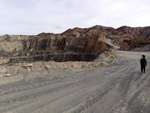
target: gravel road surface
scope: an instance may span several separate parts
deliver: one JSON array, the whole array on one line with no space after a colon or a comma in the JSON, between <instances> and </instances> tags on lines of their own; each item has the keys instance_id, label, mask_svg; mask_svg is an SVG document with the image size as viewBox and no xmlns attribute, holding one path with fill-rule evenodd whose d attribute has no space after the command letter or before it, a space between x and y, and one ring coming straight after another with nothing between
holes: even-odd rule
<instances>
[{"instance_id":1,"label":"gravel road surface","mask_svg":"<svg viewBox=\"0 0 150 113\"><path fill-rule=\"evenodd\" d=\"M146 52L131 52L117 51L118 55L118 59L112 64L108 66L96 68L82 69L57 69L31 72L22 74L15 75L8 77L0 78L0 112L13 113L150 113L150 65L147 66L147 70L145 74L140 74L140 66L139 62L142 54L144 54L147 56L148 64L150 61L150 53Z\"/></svg>"}]
</instances>

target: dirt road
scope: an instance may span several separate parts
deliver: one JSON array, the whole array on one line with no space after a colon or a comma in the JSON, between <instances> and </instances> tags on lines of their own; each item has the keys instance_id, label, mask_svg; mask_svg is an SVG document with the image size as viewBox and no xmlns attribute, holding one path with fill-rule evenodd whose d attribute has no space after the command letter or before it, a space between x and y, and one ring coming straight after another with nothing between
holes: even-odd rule
<instances>
[{"instance_id":1,"label":"dirt road","mask_svg":"<svg viewBox=\"0 0 150 113\"><path fill-rule=\"evenodd\" d=\"M118 51L118 59L112 64L110 66L97 68L85 69L59 69L44 71L39 71L22 74L18 75L14 75L10 77L5 77L0 79L0 112L13 113L150 113L150 65L147 66L147 72L144 74L140 74L140 68L139 61L142 54L146 54L149 62L150 60L150 53L134 52L124 52Z\"/></svg>"}]
</instances>

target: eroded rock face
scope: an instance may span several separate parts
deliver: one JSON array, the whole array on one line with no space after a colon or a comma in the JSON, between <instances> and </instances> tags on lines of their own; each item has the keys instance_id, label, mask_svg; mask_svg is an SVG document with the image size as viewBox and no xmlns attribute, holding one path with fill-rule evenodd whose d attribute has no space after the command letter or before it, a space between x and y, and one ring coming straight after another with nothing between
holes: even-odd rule
<instances>
[{"instance_id":1,"label":"eroded rock face","mask_svg":"<svg viewBox=\"0 0 150 113\"><path fill-rule=\"evenodd\" d=\"M116 43L120 45L120 49L123 50L130 50L135 48L144 46L148 44L150 44L150 27L137 27L135 28L124 26L122 27L121 27L117 29L116 28L116 33L111 35L111 37L114 41ZM118 39L116 38L117 36L118 38Z\"/></svg>"},{"instance_id":2,"label":"eroded rock face","mask_svg":"<svg viewBox=\"0 0 150 113\"><path fill-rule=\"evenodd\" d=\"M121 45L120 49L123 50L136 50L136 49L137 48L141 48L142 51L150 51L150 49L148 45L150 45L150 40L146 39L136 39L132 40L124 40ZM141 49L137 49L138 50L139 50Z\"/></svg>"},{"instance_id":3,"label":"eroded rock face","mask_svg":"<svg viewBox=\"0 0 150 113\"><path fill-rule=\"evenodd\" d=\"M141 42L141 40L143 44L144 40L146 42L149 40L150 40L150 27L135 27L123 26L119 28L115 29L111 27L97 26L99 25L92 27L91 28L83 29L78 28L72 29L67 30L67 31L63 33L66 34L70 36L71 36L71 34L75 36L79 37L87 35L91 36L90 37L95 34L96 35L100 35L100 38L98 38L103 40L110 39L111 39L113 44L120 46L122 47L119 49L125 50L129 50L133 48L134 47L140 46L140 43L136 44L137 42ZM127 47L125 43L126 43L128 42L129 47ZM129 43L132 42L132 44ZM132 46L132 47L130 46L131 44ZM148 43L144 43L146 44ZM134 41L135 40L137 41Z\"/></svg>"},{"instance_id":4,"label":"eroded rock face","mask_svg":"<svg viewBox=\"0 0 150 113\"><path fill-rule=\"evenodd\" d=\"M73 30L74 33L67 31L61 34L42 33L38 35L34 36L17 36L12 36L6 35L1 37L0 46L0 56L4 58L6 62L10 61L11 62L30 61L47 61L52 60L61 62L62 61L90 61L95 59L100 53L104 51L108 51L112 47L109 45L105 43L105 39L104 35L100 33L96 33L93 31L87 32L89 31L83 32L79 31Z\"/></svg>"},{"instance_id":5,"label":"eroded rock face","mask_svg":"<svg viewBox=\"0 0 150 113\"><path fill-rule=\"evenodd\" d=\"M95 27L87 28L84 29L80 28L68 29L68 30L60 34L44 33L34 36L20 35L5 35L0 37L0 55L1 57L0 62L6 63L7 62L12 61L10 62L23 61L39 61L43 60L46 61L50 60L59 61L90 61L96 58L101 52L106 51L108 51L113 47L106 43L106 39L111 39L114 44L117 45L121 46L120 50L129 50L139 46L149 44L150 36L150 27L141 27L133 28L125 26L115 29L111 27L97 26L93 26Z\"/></svg>"}]
</instances>

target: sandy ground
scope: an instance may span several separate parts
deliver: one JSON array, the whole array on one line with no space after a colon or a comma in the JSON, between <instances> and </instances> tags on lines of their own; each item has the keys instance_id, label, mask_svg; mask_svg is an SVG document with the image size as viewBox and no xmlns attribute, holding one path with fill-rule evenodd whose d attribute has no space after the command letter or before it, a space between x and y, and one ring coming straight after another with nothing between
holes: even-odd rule
<instances>
[{"instance_id":1,"label":"sandy ground","mask_svg":"<svg viewBox=\"0 0 150 113\"><path fill-rule=\"evenodd\" d=\"M140 74L140 68L139 61L142 54L146 54L148 61L150 61L150 53L136 52L127 52L117 51L119 57L114 63L109 66L99 67L95 68L77 69L51 69L40 71L36 71L28 72L21 74L15 74L9 77L4 77L0 79L0 112L13 113L150 113L150 65L147 66L147 72L144 74Z\"/></svg>"}]
</instances>

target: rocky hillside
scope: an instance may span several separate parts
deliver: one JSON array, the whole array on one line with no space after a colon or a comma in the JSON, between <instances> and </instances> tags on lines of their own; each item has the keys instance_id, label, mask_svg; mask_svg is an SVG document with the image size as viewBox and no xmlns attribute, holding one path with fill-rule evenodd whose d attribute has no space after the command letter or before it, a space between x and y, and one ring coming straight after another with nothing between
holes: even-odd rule
<instances>
[{"instance_id":1,"label":"rocky hillside","mask_svg":"<svg viewBox=\"0 0 150 113\"><path fill-rule=\"evenodd\" d=\"M146 51L150 51L150 46L149 48L150 42L150 40L146 39L136 39L132 40L124 40L121 45L120 50L133 50Z\"/></svg>"},{"instance_id":2,"label":"rocky hillside","mask_svg":"<svg viewBox=\"0 0 150 113\"><path fill-rule=\"evenodd\" d=\"M70 29L64 32L63 34L67 34L68 36L72 35L78 37L80 37L82 34L84 37L85 33L87 36L88 34L93 35L93 33L97 35L100 35L101 39L107 40L105 39L111 39L113 44L121 46L120 50L130 50L137 47L142 47L144 45L150 44L149 42L150 40L150 27L135 27L123 26L119 28L115 29L111 27L97 26L99 25L89 28L84 29L78 28Z\"/></svg>"},{"instance_id":3,"label":"rocky hillside","mask_svg":"<svg viewBox=\"0 0 150 113\"><path fill-rule=\"evenodd\" d=\"M1 63L13 62L30 61L43 61L41 60L47 61L51 60L58 61L91 61L95 59L99 54L105 51L108 51L113 47L111 46L105 42L106 39L103 34L99 33L96 33L92 31L88 32L89 31L83 32L76 32L76 28L75 30L69 30L61 34L44 33L34 36L14 35L16 36L5 35L0 37L0 50L1 60L0 58ZM74 31L73 32L73 33L70 32Z\"/></svg>"},{"instance_id":4,"label":"rocky hillside","mask_svg":"<svg viewBox=\"0 0 150 113\"><path fill-rule=\"evenodd\" d=\"M125 27L121 27L115 30L119 31L117 35L118 36L119 36L123 39L121 44L119 45L121 46L120 49L123 50L129 50L137 48L141 48L142 47L150 44L150 27L140 27L134 28L123 26ZM150 47L149 50L150 52Z\"/></svg>"},{"instance_id":5,"label":"rocky hillside","mask_svg":"<svg viewBox=\"0 0 150 113\"><path fill-rule=\"evenodd\" d=\"M79 28L69 29L66 31L60 34L44 33L39 34L35 36L17 35L5 35L0 37L0 55L1 57L0 62L5 63L9 62L26 61L39 61L43 60L46 61L50 60L59 61L89 61L93 60L101 53L105 51L109 51L112 47L112 46L106 43L106 39L110 39L114 45L119 45L121 50L130 50L138 47L145 46L150 44L150 27L139 27L135 28L124 26L117 29L111 27L97 26L99 25L88 28Z\"/></svg>"}]
</instances>

